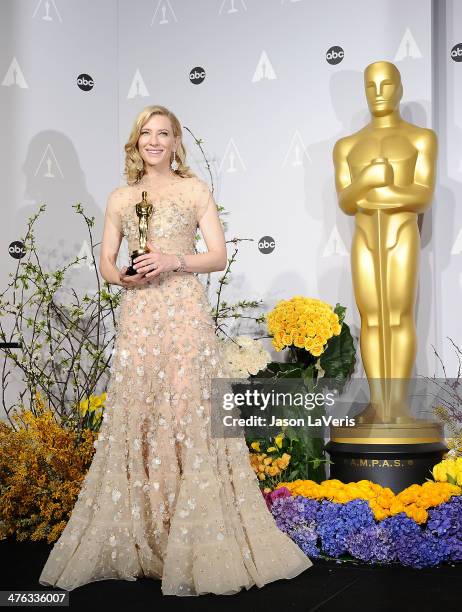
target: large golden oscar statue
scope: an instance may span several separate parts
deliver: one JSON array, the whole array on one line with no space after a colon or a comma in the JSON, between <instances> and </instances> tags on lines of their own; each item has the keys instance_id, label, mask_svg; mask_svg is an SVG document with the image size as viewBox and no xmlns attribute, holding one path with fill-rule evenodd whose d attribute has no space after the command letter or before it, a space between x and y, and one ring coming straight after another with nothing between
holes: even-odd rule
<instances>
[{"instance_id":1,"label":"large golden oscar statue","mask_svg":"<svg viewBox=\"0 0 462 612\"><path fill-rule=\"evenodd\" d=\"M361 316L360 346L362 359L370 390L370 403L352 428L331 428L331 440L327 446L334 464L332 471L334 477L353 480L368 478L397 490L429 476L428 467L437 462L445 449L440 423L415 419L409 410L408 393L417 350L415 319L415 310L420 251L418 216L430 206L434 191L437 141L434 131L410 124L400 117L399 106L403 91L400 73L394 64L383 60L368 65L364 73L365 94L372 117L370 123L357 132L338 141L333 152L336 186L340 207L346 214L355 216L355 230L351 250L351 268L356 302Z\"/></svg>"}]
</instances>

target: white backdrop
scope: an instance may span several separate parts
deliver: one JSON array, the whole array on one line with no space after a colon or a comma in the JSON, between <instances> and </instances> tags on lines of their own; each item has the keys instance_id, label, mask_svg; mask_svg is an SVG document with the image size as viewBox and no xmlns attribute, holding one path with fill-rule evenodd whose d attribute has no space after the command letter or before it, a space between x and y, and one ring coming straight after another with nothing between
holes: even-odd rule
<instances>
[{"instance_id":1,"label":"white backdrop","mask_svg":"<svg viewBox=\"0 0 462 612\"><path fill-rule=\"evenodd\" d=\"M146 104L165 104L201 140L213 167L216 200L229 211L227 239L236 236L255 240L242 244L225 300L264 299L266 311L278 300L300 294L347 305L347 321L357 337L360 323L352 291L349 256L354 220L340 212L335 194L332 157L333 143L369 121L362 80L364 67L375 60L393 60L401 71L404 89L402 115L415 124L437 129L440 140L438 183L433 209L424 216L419 296L416 314L419 339L417 373L433 375L436 367L432 344L452 358L446 335L462 345L461 300L462 214L460 207L462 156L460 152L462 111L456 101L460 97L462 63L451 60L450 49L462 39L460 2L436 2L433 19L431 0L327 0L321 3L308 0L65 0L4 0L0 5L0 86L2 143L0 147L4 199L1 238L5 250L25 232L26 221L44 201L48 205L35 234L44 259L51 267L88 252L88 234L82 219L70 207L80 201L88 214L96 217L93 237L99 243L107 195L123 181L123 148L136 115ZM199 149L185 129L185 141L192 169L202 178L209 179ZM84 264L71 273L73 287L94 288L94 273ZM8 254L1 273L2 288L17 262ZM264 235L274 239L274 251L264 254L257 246ZM340 47L343 56L338 63L328 63L326 53L333 47ZM190 72L205 72L200 84L191 81Z\"/></svg>"}]
</instances>

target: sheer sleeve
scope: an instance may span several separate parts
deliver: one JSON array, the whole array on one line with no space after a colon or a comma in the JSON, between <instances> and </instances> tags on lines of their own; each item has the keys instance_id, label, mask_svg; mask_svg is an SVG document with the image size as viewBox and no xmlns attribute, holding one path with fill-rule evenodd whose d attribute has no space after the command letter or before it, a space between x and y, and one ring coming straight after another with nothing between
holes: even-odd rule
<instances>
[{"instance_id":1,"label":"sheer sleeve","mask_svg":"<svg viewBox=\"0 0 462 612\"><path fill-rule=\"evenodd\" d=\"M125 191L124 187L117 187L109 194L106 207L106 215L107 219L111 222L114 227L116 227L120 234L123 234L121 218L121 210L123 202L125 198Z\"/></svg>"},{"instance_id":2,"label":"sheer sleeve","mask_svg":"<svg viewBox=\"0 0 462 612\"><path fill-rule=\"evenodd\" d=\"M195 195L195 203L197 224L201 219L207 210L209 206L215 206L216 208L216 203L212 194L206 182L199 179L198 184Z\"/></svg>"}]
</instances>

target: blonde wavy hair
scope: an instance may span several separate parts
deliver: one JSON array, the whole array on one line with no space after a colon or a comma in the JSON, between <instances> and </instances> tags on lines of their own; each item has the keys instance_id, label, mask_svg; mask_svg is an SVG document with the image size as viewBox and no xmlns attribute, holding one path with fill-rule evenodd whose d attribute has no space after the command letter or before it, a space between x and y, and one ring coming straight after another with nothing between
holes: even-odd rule
<instances>
[{"instance_id":1,"label":"blonde wavy hair","mask_svg":"<svg viewBox=\"0 0 462 612\"><path fill-rule=\"evenodd\" d=\"M179 137L179 144L176 150L176 159L179 165L175 173L182 177L191 177L196 176L186 164L186 151L182 142L183 135L181 125L178 119L174 113L165 107L160 105L152 105L144 108L137 116L134 122L133 127L128 140L124 147L125 151L125 166L124 175L126 178L127 184L132 185L138 182L144 174L144 163L138 151L137 146L138 141L142 128L152 115L162 115L168 117L171 123L174 137ZM171 160L173 159L173 154Z\"/></svg>"}]
</instances>

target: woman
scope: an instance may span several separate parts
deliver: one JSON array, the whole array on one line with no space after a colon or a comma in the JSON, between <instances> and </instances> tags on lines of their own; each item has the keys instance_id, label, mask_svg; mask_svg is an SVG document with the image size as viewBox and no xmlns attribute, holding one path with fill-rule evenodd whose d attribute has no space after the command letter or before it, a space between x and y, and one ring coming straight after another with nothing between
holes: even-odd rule
<instances>
[{"instance_id":1,"label":"woman","mask_svg":"<svg viewBox=\"0 0 462 612\"><path fill-rule=\"evenodd\" d=\"M216 438L210 434L210 379L227 376L205 290L194 273L224 270L227 260L225 240L215 201L206 183L196 177L186 166L181 127L176 116L163 106L149 106L139 113L125 148L127 186L116 188L108 199L101 249L100 272L106 281L126 288L121 301L105 411L92 462L67 525L44 566L39 582L70 590L89 582L107 579L136 580L140 575L162 580L162 594L197 595L204 593L230 594L282 578L291 578L313 565L297 545L277 528L258 486L257 478L251 467L244 438ZM130 253L139 246L139 222L135 211L144 190L154 209L148 225L148 252L134 259L135 275L127 275L115 265L122 237L127 239ZM208 252L194 253L196 226L200 227Z\"/></svg>"}]
</instances>

